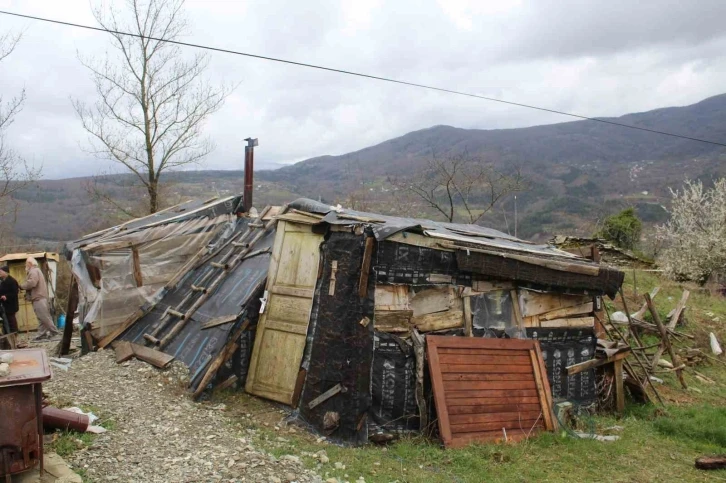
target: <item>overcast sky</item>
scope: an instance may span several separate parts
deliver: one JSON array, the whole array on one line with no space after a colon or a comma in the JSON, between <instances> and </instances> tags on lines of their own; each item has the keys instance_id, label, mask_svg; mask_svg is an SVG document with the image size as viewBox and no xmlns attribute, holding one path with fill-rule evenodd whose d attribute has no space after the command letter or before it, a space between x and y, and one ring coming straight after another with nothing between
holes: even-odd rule
<instances>
[{"instance_id":1,"label":"overcast sky","mask_svg":"<svg viewBox=\"0 0 726 483\"><path fill-rule=\"evenodd\" d=\"M726 1L720 0L576 0L489 1L483 0L406 0L296 1L188 0L186 7L191 29L185 41L396 78L592 116L611 116L675 105L686 105L726 91ZM214 52L207 75L211 82L240 83L223 108L209 120L205 131L218 147L199 168L241 169L244 138L251 136L261 139L255 160L259 168L272 168L320 155L347 153L416 130L440 124L483 129L519 127L570 120L558 116L495 103ZM29 161L43 165L45 179L97 174L104 166L86 153L86 138L69 100L93 101L93 89L87 72L76 55L103 55L110 41L104 34L0 15L0 31L25 31L17 51L0 64L0 95L8 98L26 87L27 104L8 134L11 144ZM95 24L87 0L0 0L0 9L85 24Z\"/></svg>"}]
</instances>

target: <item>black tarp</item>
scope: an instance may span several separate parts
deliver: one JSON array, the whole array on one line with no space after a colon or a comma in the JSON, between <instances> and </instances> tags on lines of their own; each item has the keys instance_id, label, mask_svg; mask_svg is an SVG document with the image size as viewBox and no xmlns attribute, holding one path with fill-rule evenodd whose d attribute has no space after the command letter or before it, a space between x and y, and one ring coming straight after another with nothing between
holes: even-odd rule
<instances>
[{"instance_id":1,"label":"black tarp","mask_svg":"<svg viewBox=\"0 0 726 483\"><path fill-rule=\"evenodd\" d=\"M582 405L593 403L597 399L595 373L594 369L584 371L572 376L567 375L566 367L572 365L594 359L597 340L593 328L569 328L565 329L533 328L527 328L527 338L539 339L554 401L555 400L570 400Z\"/></svg>"},{"instance_id":2,"label":"black tarp","mask_svg":"<svg viewBox=\"0 0 726 483\"><path fill-rule=\"evenodd\" d=\"M460 285L471 286L471 278L470 274L459 272L457 267L455 253L389 241L379 242L373 262L373 267L377 284L433 285L442 284L449 285L453 283ZM451 281L447 282L440 277L451 277Z\"/></svg>"},{"instance_id":3,"label":"black tarp","mask_svg":"<svg viewBox=\"0 0 726 483\"><path fill-rule=\"evenodd\" d=\"M371 418L372 428L388 432L400 432L418 430L419 426L418 408L415 396L416 381L415 376L416 362L412 345L407 341L394 335L382 332L375 332L371 390L372 404L369 414Z\"/></svg>"},{"instance_id":4,"label":"black tarp","mask_svg":"<svg viewBox=\"0 0 726 483\"><path fill-rule=\"evenodd\" d=\"M374 277L369 275L367 297L362 298L358 296L360 273L366 237L344 232L331 232L321 247L321 277L318 281L309 328L309 347L302 363L307 374L299 405L300 416L318 430L338 440L365 442L367 438L367 413L371 403L370 378L373 355L373 324L361 325L360 321L365 317L373 320L373 309ZM328 399L311 410L309 402L340 383L347 390ZM326 413L338 413L339 425L335 428L326 428L324 422ZM332 262L337 261L336 280L334 294L330 294Z\"/></svg>"}]
</instances>

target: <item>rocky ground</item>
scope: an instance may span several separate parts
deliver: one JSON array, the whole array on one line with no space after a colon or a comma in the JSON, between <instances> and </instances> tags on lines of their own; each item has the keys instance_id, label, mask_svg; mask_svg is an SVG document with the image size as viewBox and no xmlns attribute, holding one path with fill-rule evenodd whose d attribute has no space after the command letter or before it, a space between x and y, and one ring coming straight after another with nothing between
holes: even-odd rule
<instances>
[{"instance_id":1,"label":"rocky ground","mask_svg":"<svg viewBox=\"0 0 726 483\"><path fill-rule=\"evenodd\" d=\"M248 435L226 415L224 405L199 404L191 401L183 390L184 369L175 363L167 371L161 371L134 359L120 365L116 365L113 351L105 350L75 359L67 372L55 368L53 380L44 385L44 390L55 404L95 408L104 419L110 420L110 431L95 437L91 446L75 453L66 459L76 468L82 469L91 481L146 482L204 482L211 481L248 482L319 482L321 478L303 467L298 455L283 455L277 458L255 447Z\"/></svg>"}]
</instances>

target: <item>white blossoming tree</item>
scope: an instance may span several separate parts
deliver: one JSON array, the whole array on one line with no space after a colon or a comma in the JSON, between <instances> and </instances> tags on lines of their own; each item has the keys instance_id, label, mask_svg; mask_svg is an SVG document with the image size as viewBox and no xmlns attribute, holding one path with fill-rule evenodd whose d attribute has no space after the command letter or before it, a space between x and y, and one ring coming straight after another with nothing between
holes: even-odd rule
<instances>
[{"instance_id":1,"label":"white blossoming tree","mask_svg":"<svg viewBox=\"0 0 726 483\"><path fill-rule=\"evenodd\" d=\"M658 259L661 267L669 277L679 281L690 280L704 284L714 271L726 270L726 177L716 181L711 189L705 188L701 182L686 181L682 190L675 191L671 190L672 197L671 218L667 223L657 228L657 236L665 246Z\"/></svg>"}]
</instances>

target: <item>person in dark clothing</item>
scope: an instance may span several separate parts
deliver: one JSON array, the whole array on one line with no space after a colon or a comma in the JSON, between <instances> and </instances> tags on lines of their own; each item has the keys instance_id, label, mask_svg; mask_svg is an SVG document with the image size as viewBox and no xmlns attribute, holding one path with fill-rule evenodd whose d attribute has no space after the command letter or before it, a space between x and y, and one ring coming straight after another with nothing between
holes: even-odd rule
<instances>
[{"instance_id":1,"label":"person in dark clothing","mask_svg":"<svg viewBox=\"0 0 726 483\"><path fill-rule=\"evenodd\" d=\"M7 317L8 324L11 332L18 332L18 329L16 315L19 309L18 295L19 291L19 286L17 281L10 275L8 266L2 266L0 269L0 301Z\"/></svg>"}]
</instances>

